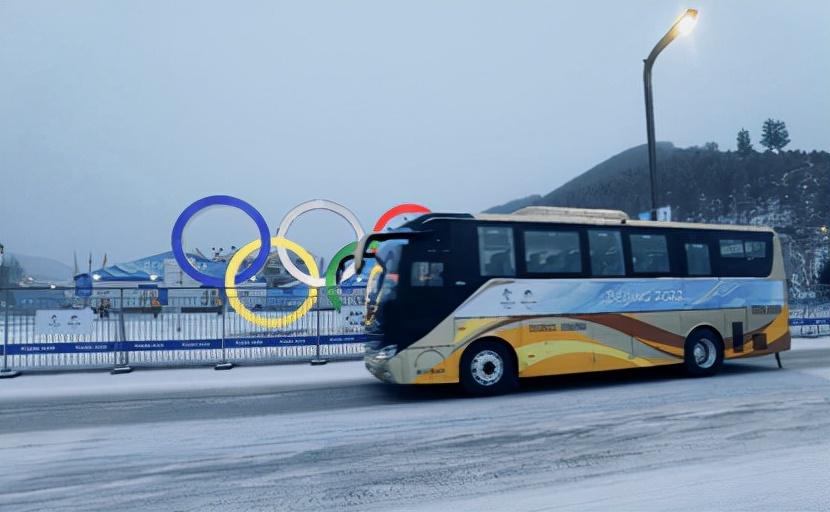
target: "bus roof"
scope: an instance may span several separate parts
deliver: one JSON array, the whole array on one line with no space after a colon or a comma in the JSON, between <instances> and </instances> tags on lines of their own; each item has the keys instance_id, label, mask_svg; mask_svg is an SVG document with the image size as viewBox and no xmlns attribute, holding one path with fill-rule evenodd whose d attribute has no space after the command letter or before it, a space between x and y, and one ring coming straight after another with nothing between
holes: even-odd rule
<instances>
[{"instance_id":1,"label":"bus roof","mask_svg":"<svg viewBox=\"0 0 830 512\"><path fill-rule=\"evenodd\" d=\"M424 215L423 222L428 222L432 219L471 219L484 221L549 223L595 225L603 226L622 225L640 227L721 230L761 232L775 232L768 226L751 225L717 224L665 221L635 220L631 219L624 212L617 210L599 210L551 207L532 207L523 209L510 214L490 214L484 213L467 215L436 213Z\"/></svg>"}]
</instances>

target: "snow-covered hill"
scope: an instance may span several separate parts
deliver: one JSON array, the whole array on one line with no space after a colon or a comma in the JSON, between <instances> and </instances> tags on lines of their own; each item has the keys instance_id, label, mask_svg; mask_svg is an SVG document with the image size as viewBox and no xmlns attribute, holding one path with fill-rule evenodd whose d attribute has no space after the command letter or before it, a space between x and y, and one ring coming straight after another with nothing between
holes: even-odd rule
<instances>
[{"instance_id":1,"label":"snow-covered hill","mask_svg":"<svg viewBox=\"0 0 830 512\"><path fill-rule=\"evenodd\" d=\"M22 266L24 276L32 277L35 281L52 282L68 282L72 280L73 270L70 266L54 259L38 256L16 253L8 254Z\"/></svg>"}]
</instances>

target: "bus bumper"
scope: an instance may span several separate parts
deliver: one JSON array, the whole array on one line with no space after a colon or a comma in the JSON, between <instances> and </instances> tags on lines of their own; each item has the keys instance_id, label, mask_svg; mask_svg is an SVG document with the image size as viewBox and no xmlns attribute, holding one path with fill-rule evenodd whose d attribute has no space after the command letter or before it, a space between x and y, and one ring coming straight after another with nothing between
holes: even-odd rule
<instances>
[{"instance_id":1,"label":"bus bumper","mask_svg":"<svg viewBox=\"0 0 830 512\"><path fill-rule=\"evenodd\" d=\"M396 353L392 345L378 350L367 350L364 357L364 362L367 369L372 375L383 382L399 384L448 384L460 382L457 369L461 352L448 347L408 348Z\"/></svg>"},{"instance_id":2,"label":"bus bumper","mask_svg":"<svg viewBox=\"0 0 830 512\"><path fill-rule=\"evenodd\" d=\"M364 358L364 362L367 369L372 375L383 382L401 384L405 382L402 376L402 371L401 358L393 353L391 353L387 346L379 350L367 350Z\"/></svg>"}]
</instances>

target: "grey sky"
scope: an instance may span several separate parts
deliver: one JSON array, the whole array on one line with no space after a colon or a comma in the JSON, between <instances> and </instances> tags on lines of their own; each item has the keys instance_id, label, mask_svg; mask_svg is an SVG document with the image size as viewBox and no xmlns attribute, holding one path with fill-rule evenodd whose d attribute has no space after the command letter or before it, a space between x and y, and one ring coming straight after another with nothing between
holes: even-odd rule
<instances>
[{"instance_id":1,"label":"grey sky","mask_svg":"<svg viewBox=\"0 0 830 512\"><path fill-rule=\"evenodd\" d=\"M235 194L260 208L274 231L284 213L298 202L317 197L336 200L354 209L368 230L382 211L399 202L420 202L436 210L475 211L527 194L547 192L614 153L645 141L641 61L683 7L700 8L700 22L691 37L677 41L659 58L654 71L657 138L685 146L712 141L731 149L738 128L748 128L757 147L762 121L769 116L786 120L794 148L830 150L830 1L785 1L482 2L478 1L339 2L34 2L29 0L0 2L0 239L10 251L50 256L70 262L73 249L121 261L169 249L169 231L178 213L192 201L207 194ZM194 220L187 230L190 247L247 242L257 236L254 226L241 213L214 209ZM304 216L288 235L326 257L352 237L345 223L323 214Z\"/></svg>"}]
</instances>

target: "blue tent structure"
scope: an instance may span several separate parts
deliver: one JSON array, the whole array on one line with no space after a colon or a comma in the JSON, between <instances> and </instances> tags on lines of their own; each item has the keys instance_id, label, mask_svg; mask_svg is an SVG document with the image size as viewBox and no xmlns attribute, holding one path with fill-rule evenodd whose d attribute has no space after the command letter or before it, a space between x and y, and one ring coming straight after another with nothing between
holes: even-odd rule
<instances>
[{"instance_id":1,"label":"blue tent structure","mask_svg":"<svg viewBox=\"0 0 830 512\"><path fill-rule=\"evenodd\" d=\"M168 251L129 262L116 264L94 270L91 274L97 277L96 282L137 282L152 281L151 276L156 276L156 280L164 281L164 260L174 258L172 251ZM212 275L220 276L224 274L226 263L213 261L192 253L187 255L199 271Z\"/></svg>"},{"instance_id":2,"label":"blue tent structure","mask_svg":"<svg viewBox=\"0 0 830 512\"><path fill-rule=\"evenodd\" d=\"M120 282L164 282L164 260L175 258L171 250L125 263L120 263L94 270L89 275L96 276L95 283ZM218 277L224 276L227 263L214 261L193 253L189 253L188 257L196 269L206 274ZM361 286L361 280L364 284L375 261L371 260L364 268L359 281L357 275L341 283L344 286ZM294 289L297 294L307 294L307 287L301 283L295 282L287 287ZM157 276L153 280L150 276Z\"/></svg>"}]
</instances>

